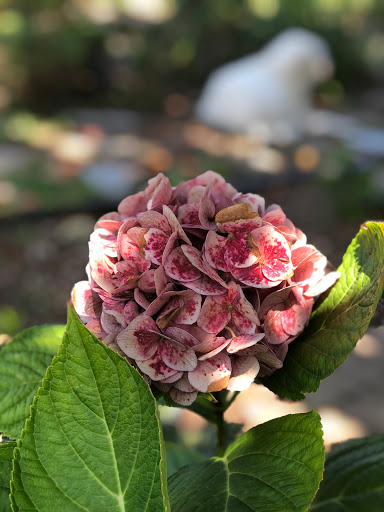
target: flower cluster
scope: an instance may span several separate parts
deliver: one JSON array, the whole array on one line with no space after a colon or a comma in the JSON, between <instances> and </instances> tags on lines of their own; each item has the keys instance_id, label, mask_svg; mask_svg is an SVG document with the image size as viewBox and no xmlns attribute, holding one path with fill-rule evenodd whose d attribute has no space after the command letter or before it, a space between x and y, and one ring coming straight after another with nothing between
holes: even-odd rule
<instances>
[{"instance_id":1,"label":"flower cluster","mask_svg":"<svg viewBox=\"0 0 384 512\"><path fill-rule=\"evenodd\" d=\"M88 280L77 283L72 292L73 304L82 321L99 339L125 357L137 368L148 382L169 394L176 403L188 405L194 401L198 392L215 392L223 389L244 391L259 376L267 375L282 366L289 343L303 331L309 319L315 297L332 285L339 275L331 270L326 258L314 246L307 244L306 236L289 220L278 205L266 207L264 199L260 195L239 193L218 174L209 171L193 179L172 188L167 177L161 174L150 180L145 190L124 199L116 212L108 213L99 219L90 238L90 256L87 268Z\"/></svg>"}]
</instances>

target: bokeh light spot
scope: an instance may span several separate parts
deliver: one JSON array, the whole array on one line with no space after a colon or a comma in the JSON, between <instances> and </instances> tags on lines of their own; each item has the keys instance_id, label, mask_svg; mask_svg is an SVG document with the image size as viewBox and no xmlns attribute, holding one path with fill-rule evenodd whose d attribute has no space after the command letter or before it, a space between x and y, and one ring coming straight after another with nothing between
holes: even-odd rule
<instances>
[{"instance_id":1,"label":"bokeh light spot","mask_svg":"<svg viewBox=\"0 0 384 512\"><path fill-rule=\"evenodd\" d=\"M316 148L309 144L305 144L300 146L294 153L294 164L300 171L305 172L310 172L314 170L318 165L320 161L320 153Z\"/></svg>"}]
</instances>

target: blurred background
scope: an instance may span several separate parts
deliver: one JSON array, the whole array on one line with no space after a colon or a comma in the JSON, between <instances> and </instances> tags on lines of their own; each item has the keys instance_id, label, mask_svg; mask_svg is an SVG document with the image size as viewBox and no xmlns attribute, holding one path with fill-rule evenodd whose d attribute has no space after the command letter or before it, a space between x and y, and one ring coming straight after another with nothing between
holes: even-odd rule
<instances>
[{"instance_id":1,"label":"blurred background","mask_svg":"<svg viewBox=\"0 0 384 512\"><path fill-rule=\"evenodd\" d=\"M173 184L212 168L242 191L263 194L269 203L277 203L337 267L348 244L365 219L384 219L384 0L223 0L219 2L171 0L0 0L0 343L4 343L23 328L40 323L65 322L65 305L74 282L84 279L88 254L87 242L95 220L161 170L169 176ZM256 386L242 396L227 413L232 422L244 422L247 428L272 417L316 407L322 415L328 444L350 437L384 431L384 392L381 382L384 365L384 327L371 329L346 364L322 385L319 392L298 405L280 401L260 386ZM218 91L245 86L244 103L265 110L254 118L264 125L222 126L213 119L224 108L231 119L231 100L220 104L208 116L206 80L214 68L257 51L258 56L226 74L214 75L210 83L212 97L220 98ZM189 446L208 446L211 432L194 413L163 408L167 434ZM304 28L322 37L323 46L304 56L305 41L290 52L288 44L264 46L291 26ZM307 72L317 61L325 63L327 72L312 79ZM273 127L283 120L290 136L280 138ZM298 40L297 32L290 32L290 42ZM271 91L265 98L258 91Z\"/></svg>"}]
</instances>

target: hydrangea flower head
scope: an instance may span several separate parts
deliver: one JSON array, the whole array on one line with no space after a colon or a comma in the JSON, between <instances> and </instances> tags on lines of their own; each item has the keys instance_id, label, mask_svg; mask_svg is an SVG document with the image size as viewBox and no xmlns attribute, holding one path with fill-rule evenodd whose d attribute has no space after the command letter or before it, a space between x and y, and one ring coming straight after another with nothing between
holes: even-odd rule
<instances>
[{"instance_id":1,"label":"hydrangea flower head","mask_svg":"<svg viewBox=\"0 0 384 512\"><path fill-rule=\"evenodd\" d=\"M139 370L148 383L169 394L176 403L186 405L193 403L199 392L213 392L222 390L239 391L246 389L257 376L266 376L282 366L289 345L307 325L315 297L332 285L340 274L332 271L326 258L313 246L308 244L305 236L286 216L279 206L272 205L265 209L265 200L257 194L241 194L215 172L208 172L172 188L167 177L161 174L150 180L145 190L124 199L118 206L118 211L106 214L98 220L89 242L88 280L77 283L72 290L72 302L82 321L103 342L124 357Z\"/></svg>"}]
</instances>

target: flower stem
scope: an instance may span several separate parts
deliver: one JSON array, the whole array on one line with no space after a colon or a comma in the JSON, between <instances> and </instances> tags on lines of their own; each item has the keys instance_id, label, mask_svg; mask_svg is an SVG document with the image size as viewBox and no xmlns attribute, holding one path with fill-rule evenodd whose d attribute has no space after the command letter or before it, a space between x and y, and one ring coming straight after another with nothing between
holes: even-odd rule
<instances>
[{"instance_id":1,"label":"flower stem","mask_svg":"<svg viewBox=\"0 0 384 512\"><path fill-rule=\"evenodd\" d=\"M217 415L216 423L217 433L217 456L222 457L225 452L227 444L227 432L226 423L224 419L224 410L219 408Z\"/></svg>"},{"instance_id":2,"label":"flower stem","mask_svg":"<svg viewBox=\"0 0 384 512\"><path fill-rule=\"evenodd\" d=\"M228 438L228 432L227 425L224 419L225 412L230 406L236 398L239 392L234 392L230 399L227 399L228 391L224 390L213 394L216 401L210 401L202 397L198 397L195 403L189 408L203 417L211 423L216 425L217 433L217 456L223 456L227 446Z\"/></svg>"},{"instance_id":3,"label":"flower stem","mask_svg":"<svg viewBox=\"0 0 384 512\"><path fill-rule=\"evenodd\" d=\"M228 434L227 429L227 425L224 419L225 412L230 406L236 398L239 392L235 392L232 397L228 401L227 397L228 393L227 391L221 391L216 395L217 401L215 405L216 409L215 422L217 430L217 456L223 456L225 452L227 445L227 438Z\"/></svg>"}]
</instances>

